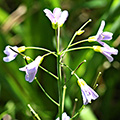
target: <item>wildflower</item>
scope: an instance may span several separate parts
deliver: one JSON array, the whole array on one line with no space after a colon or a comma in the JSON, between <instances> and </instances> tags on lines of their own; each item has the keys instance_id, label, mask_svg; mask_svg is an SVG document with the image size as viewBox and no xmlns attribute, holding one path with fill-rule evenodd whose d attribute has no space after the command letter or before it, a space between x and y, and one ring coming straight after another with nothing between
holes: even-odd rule
<instances>
[{"instance_id":1,"label":"wildflower","mask_svg":"<svg viewBox=\"0 0 130 120\"><path fill-rule=\"evenodd\" d=\"M89 103L91 103L91 100L96 100L99 96L91 87L87 85L85 81L82 79L78 79L78 84L81 88L82 95L83 99L83 104L86 105Z\"/></svg>"},{"instance_id":2,"label":"wildflower","mask_svg":"<svg viewBox=\"0 0 130 120\"><path fill-rule=\"evenodd\" d=\"M25 71L26 73L25 77L26 81L31 82L33 81L37 72L39 64L40 64L43 59L43 57L39 56L34 60L34 61L28 64L24 67L23 68L19 68L20 71Z\"/></svg>"},{"instance_id":3,"label":"wildflower","mask_svg":"<svg viewBox=\"0 0 130 120\"><path fill-rule=\"evenodd\" d=\"M3 59L5 62L9 62L15 59L19 52L20 53L25 51L25 46L18 47L16 46L12 47L8 45L8 47L7 45L4 51L4 53L8 56L3 58ZM13 50L14 50L14 51L13 52Z\"/></svg>"},{"instance_id":4,"label":"wildflower","mask_svg":"<svg viewBox=\"0 0 130 120\"><path fill-rule=\"evenodd\" d=\"M118 50L114 48L110 47L105 47L97 46L93 46L93 49L97 52L101 52L105 57L106 55L106 58L110 61L108 62L112 62L114 60L112 56L111 57L112 54L117 55L118 54Z\"/></svg>"},{"instance_id":5,"label":"wildflower","mask_svg":"<svg viewBox=\"0 0 130 120\"><path fill-rule=\"evenodd\" d=\"M103 32L104 27L105 25L105 21L102 21L99 29L96 35L88 38L88 41L91 42L96 41L102 45L102 46L107 47L108 45L100 40L111 40L113 35L113 33L109 32Z\"/></svg>"},{"instance_id":6,"label":"wildflower","mask_svg":"<svg viewBox=\"0 0 130 120\"><path fill-rule=\"evenodd\" d=\"M67 116L68 115L64 112L62 115L62 120L69 120L70 118L71 117ZM55 119L58 120L59 120L59 118Z\"/></svg>"},{"instance_id":7,"label":"wildflower","mask_svg":"<svg viewBox=\"0 0 130 120\"><path fill-rule=\"evenodd\" d=\"M53 10L53 14L50 10L46 9L42 10L44 11L47 17L48 17L52 24L53 29L57 29L58 25L59 27L63 27L62 26L66 20L68 16L68 12L69 11L65 10L62 12L60 8L56 8Z\"/></svg>"}]
</instances>

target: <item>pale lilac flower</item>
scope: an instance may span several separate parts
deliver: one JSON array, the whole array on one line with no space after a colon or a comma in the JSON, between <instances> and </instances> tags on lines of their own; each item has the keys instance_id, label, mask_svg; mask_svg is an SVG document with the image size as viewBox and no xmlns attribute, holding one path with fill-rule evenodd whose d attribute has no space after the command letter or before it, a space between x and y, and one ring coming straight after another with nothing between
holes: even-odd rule
<instances>
[{"instance_id":1,"label":"pale lilac flower","mask_svg":"<svg viewBox=\"0 0 130 120\"><path fill-rule=\"evenodd\" d=\"M10 47L16 51L18 52L18 47L16 46L12 47L10 46L6 46L6 47L4 51L4 52L7 56L8 57L4 57L3 60L3 61L8 62L9 62L15 59L18 54L19 53L17 53L10 49Z\"/></svg>"},{"instance_id":2,"label":"pale lilac flower","mask_svg":"<svg viewBox=\"0 0 130 120\"><path fill-rule=\"evenodd\" d=\"M46 15L52 23L52 24L56 25L57 23L59 27L60 26L61 27L64 23L66 20L68 16L68 12L69 11L65 10L62 12L60 8L56 8L53 10L53 14L49 9L45 9L42 11L44 11Z\"/></svg>"},{"instance_id":3,"label":"pale lilac flower","mask_svg":"<svg viewBox=\"0 0 130 120\"><path fill-rule=\"evenodd\" d=\"M100 40L111 40L113 35L113 33L109 32L103 32L104 26L105 26L105 22L106 21L102 20L100 27L96 35L88 38L88 39L91 43L91 41L96 41L102 45L102 46L107 47L109 46L105 43Z\"/></svg>"},{"instance_id":4,"label":"pale lilac flower","mask_svg":"<svg viewBox=\"0 0 130 120\"><path fill-rule=\"evenodd\" d=\"M62 120L70 120L70 117L68 116L67 115L65 112L62 114ZM58 120L59 120L59 118L55 119Z\"/></svg>"},{"instance_id":5,"label":"pale lilac flower","mask_svg":"<svg viewBox=\"0 0 130 120\"><path fill-rule=\"evenodd\" d=\"M82 94L83 100L83 104L86 105L89 103L91 103L91 100L96 100L99 96L91 87L87 85L85 81L82 79L78 79L78 85L80 86Z\"/></svg>"},{"instance_id":6,"label":"pale lilac flower","mask_svg":"<svg viewBox=\"0 0 130 120\"><path fill-rule=\"evenodd\" d=\"M106 58L110 61L108 62L112 62L114 60L112 56L110 55L114 54L112 55L117 55L118 54L118 50L109 46L109 47L93 46L93 49L97 52L101 52L105 57L106 55Z\"/></svg>"},{"instance_id":7,"label":"pale lilac flower","mask_svg":"<svg viewBox=\"0 0 130 120\"><path fill-rule=\"evenodd\" d=\"M37 72L39 64L41 63L42 57L40 56L38 56L34 61L28 64L24 67L23 68L19 68L20 71L25 71L26 73L25 77L26 81L31 82L35 79L35 76Z\"/></svg>"}]
</instances>

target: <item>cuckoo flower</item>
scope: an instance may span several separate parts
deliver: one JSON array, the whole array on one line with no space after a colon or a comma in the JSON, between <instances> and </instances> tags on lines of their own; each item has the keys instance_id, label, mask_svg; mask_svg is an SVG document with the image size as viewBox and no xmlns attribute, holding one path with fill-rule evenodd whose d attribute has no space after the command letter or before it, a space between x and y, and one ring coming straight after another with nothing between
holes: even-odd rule
<instances>
[{"instance_id":1,"label":"cuckoo flower","mask_svg":"<svg viewBox=\"0 0 130 120\"><path fill-rule=\"evenodd\" d=\"M108 62L112 62L114 60L112 56L110 55L114 54L112 55L117 55L118 54L118 50L114 48L110 47L105 47L97 46L93 46L93 49L97 52L101 52L105 57L106 55L106 58L110 61Z\"/></svg>"},{"instance_id":2,"label":"cuckoo flower","mask_svg":"<svg viewBox=\"0 0 130 120\"><path fill-rule=\"evenodd\" d=\"M102 45L102 46L107 47L109 46L105 43L100 40L111 40L113 35L113 33L109 32L103 32L103 30L105 25L105 21L103 19L100 26L100 27L96 35L88 38L88 41L92 42L90 41L96 41Z\"/></svg>"},{"instance_id":3,"label":"cuckoo flower","mask_svg":"<svg viewBox=\"0 0 130 120\"><path fill-rule=\"evenodd\" d=\"M3 59L5 62L9 62L15 59L19 52L20 53L25 51L25 46L19 47L16 46L12 47L8 45L8 47L7 45L4 51L4 53L8 56L3 58Z\"/></svg>"},{"instance_id":4,"label":"cuckoo flower","mask_svg":"<svg viewBox=\"0 0 130 120\"><path fill-rule=\"evenodd\" d=\"M28 64L24 67L23 68L19 68L20 71L25 71L26 73L25 77L26 81L31 82L33 81L37 72L39 64L40 64L43 59L43 57L39 56L34 60L34 61Z\"/></svg>"},{"instance_id":5,"label":"cuckoo flower","mask_svg":"<svg viewBox=\"0 0 130 120\"><path fill-rule=\"evenodd\" d=\"M65 112L62 114L62 120L70 120L70 117L68 116L67 115ZM58 120L59 120L59 118L55 119Z\"/></svg>"},{"instance_id":6,"label":"cuckoo flower","mask_svg":"<svg viewBox=\"0 0 130 120\"><path fill-rule=\"evenodd\" d=\"M86 105L89 103L91 103L91 100L96 100L99 96L91 87L87 85L85 81L82 79L78 79L78 85L80 86L82 94L83 100L83 104Z\"/></svg>"},{"instance_id":7,"label":"cuckoo flower","mask_svg":"<svg viewBox=\"0 0 130 120\"><path fill-rule=\"evenodd\" d=\"M48 17L51 22L54 29L57 29L58 25L59 27L63 27L62 26L66 20L68 16L68 12L69 11L65 10L62 12L60 8L56 8L53 10L53 14L49 9L45 9L42 11L44 11L47 17Z\"/></svg>"}]
</instances>

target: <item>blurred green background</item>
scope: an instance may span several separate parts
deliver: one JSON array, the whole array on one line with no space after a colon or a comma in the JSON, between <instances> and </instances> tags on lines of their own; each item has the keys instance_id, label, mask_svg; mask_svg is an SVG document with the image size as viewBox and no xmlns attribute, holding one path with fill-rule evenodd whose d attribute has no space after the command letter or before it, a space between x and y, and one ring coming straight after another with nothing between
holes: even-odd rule
<instances>
[{"instance_id":1,"label":"blurred green background","mask_svg":"<svg viewBox=\"0 0 130 120\"><path fill-rule=\"evenodd\" d=\"M84 39L96 34L102 20L106 21L105 31L109 31L113 33L113 39L107 43L111 46L115 47L116 49L120 50L120 1L118 0L0 0L0 68L0 119L8 113L13 119L22 120L32 120L32 116L26 104L30 104L43 120L54 120L57 116L57 106L52 103L44 94L34 80L31 84L24 80L25 74L17 69L24 66L25 62L20 55L15 60L9 63L5 63L2 58L6 56L3 51L7 45L26 46L33 46L44 47L49 49L55 52L54 35L54 31L51 27L51 23L50 22L43 12L43 9L47 8L53 10L56 6L69 11L69 17L64 25L61 30L61 36L62 48L66 47L69 41L76 30L79 29L84 22L91 18L92 22L88 24L85 28L85 33L82 35L75 38L74 42L79 40ZM78 51L69 52L65 57L64 62L68 65L74 70L85 58L87 62L82 65L76 72L80 78L82 78L92 87L99 72L103 72L98 81L99 86L96 89L96 90L100 97L95 101L88 105L86 107L76 119L77 120L120 120L120 51L117 56L113 56L115 60L110 64L105 57L101 53L96 53L92 50L82 50ZM78 98L77 106L76 107L76 112L82 105L82 98L80 89L77 84L75 76L71 78L67 84L67 87L65 103L65 110L70 117L72 114L74 103L75 98ZM52 77L45 72L39 69L37 75L40 82L49 95L57 101L58 101L57 81ZM56 75L56 60L54 56L47 56L41 65ZM34 59L38 55L42 55L46 53L42 51L28 50L24 53ZM66 68L64 68L64 77L67 81L70 76L70 71ZM86 42L77 46L94 45L98 43L91 43Z\"/></svg>"}]
</instances>

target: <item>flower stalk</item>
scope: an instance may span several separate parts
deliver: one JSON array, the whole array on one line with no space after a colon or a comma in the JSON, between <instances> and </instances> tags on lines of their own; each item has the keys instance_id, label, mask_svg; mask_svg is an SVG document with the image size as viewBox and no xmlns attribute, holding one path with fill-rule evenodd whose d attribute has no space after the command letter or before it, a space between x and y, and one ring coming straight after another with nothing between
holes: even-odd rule
<instances>
[{"instance_id":1,"label":"flower stalk","mask_svg":"<svg viewBox=\"0 0 130 120\"><path fill-rule=\"evenodd\" d=\"M28 104L28 106L32 114L37 120L41 120L41 119L38 114L34 111L30 104Z\"/></svg>"},{"instance_id":2,"label":"flower stalk","mask_svg":"<svg viewBox=\"0 0 130 120\"><path fill-rule=\"evenodd\" d=\"M62 80L61 71L60 58L61 57L60 52L60 27L58 27L58 32L56 36L57 36L57 56L58 54L57 61L57 69L58 81L58 85L59 99L59 105L58 109L59 113L59 120L62 120Z\"/></svg>"},{"instance_id":3,"label":"flower stalk","mask_svg":"<svg viewBox=\"0 0 130 120\"><path fill-rule=\"evenodd\" d=\"M53 99L52 99L42 86L39 82L37 78L35 76L35 79L37 83L46 96L55 104L58 106L60 105Z\"/></svg>"}]
</instances>

